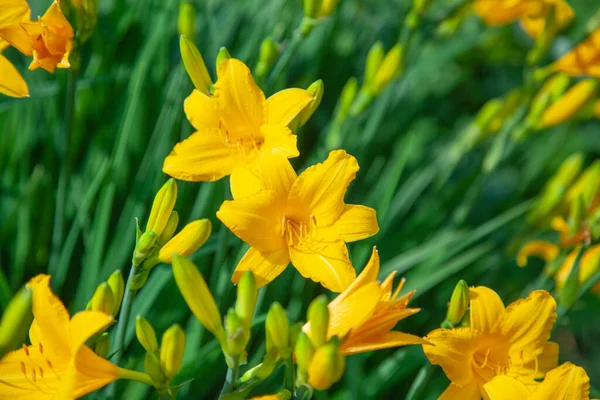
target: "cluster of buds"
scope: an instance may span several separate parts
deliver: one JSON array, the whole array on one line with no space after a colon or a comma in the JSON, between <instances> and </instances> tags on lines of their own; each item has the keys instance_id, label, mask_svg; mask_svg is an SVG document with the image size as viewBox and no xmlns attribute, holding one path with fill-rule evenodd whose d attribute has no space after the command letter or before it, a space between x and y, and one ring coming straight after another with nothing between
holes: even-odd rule
<instances>
[{"instance_id":1,"label":"cluster of buds","mask_svg":"<svg viewBox=\"0 0 600 400\"><path fill-rule=\"evenodd\" d=\"M131 282L131 290L137 290L145 284L150 270L160 262L170 264L175 254L186 257L192 254L204 244L210 235L211 231L211 222L207 219L196 220L186 225L178 234L174 235L179 222L178 212L173 211L177 197L177 185L174 179L169 179L158 192L155 197L144 233L137 227L136 245L132 259L132 264L138 271Z\"/></svg>"},{"instance_id":2,"label":"cluster of buds","mask_svg":"<svg viewBox=\"0 0 600 400\"><path fill-rule=\"evenodd\" d=\"M304 0L304 17L301 24L300 29L302 36L306 36L311 32L321 19L329 17L335 10L340 0Z\"/></svg>"},{"instance_id":3,"label":"cluster of buds","mask_svg":"<svg viewBox=\"0 0 600 400\"><path fill-rule=\"evenodd\" d=\"M124 294L125 286L123 278L120 270L115 270L109 277L107 281L103 282L98 285L94 294L88 303L85 310L90 311L102 312L115 318L119 312ZM110 337L108 333L104 331L100 331L90 338L88 341L89 346L101 357L106 358L109 352L110 346Z\"/></svg>"},{"instance_id":4,"label":"cluster of buds","mask_svg":"<svg viewBox=\"0 0 600 400\"><path fill-rule=\"evenodd\" d=\"M455 287L448 305L446 320L440 325L444 328L450 329L455 327L462 323L468 324L468 321L463 321L469 306L470 301L470 297L468 285L464 280L460 280Z\"/></svg>"},{"instance_id":5,"label":"cluster of buds","mask_svg":"<svg viewBox=\"0 0 600 400\"><path fill-rule=\"evenodd\" d=\"M341 354L340 349L341 341L336 335L328 339L329 314L327 297L321 295L310 303L307 314L309 325L308 332L300 332L295 344L294 353L297 364L297 380L296 384L300 387L305 387L309 389L325 390L341 379L345 368L345 356Z\"/></svg>"},{"instance_id":6,"label":"cluster of buds","mask_svg":"<svg viewBox=\"0 0 600 400\"><path fill-rule=\"evenodd\" d=\"M144 362L144 366L146 371L152 380L154 386L160 394L167 394L173 397L178 388L170 386L172 379L176 376L180 369L184 354L186 339L184 330L178 324L174 324L165 331L162 338L160 348L159 348L156 334L151 324L143 317L138 315L136 319L136 335L140 344L144 347L146 354Z\"/></svg>"}]
</instances>

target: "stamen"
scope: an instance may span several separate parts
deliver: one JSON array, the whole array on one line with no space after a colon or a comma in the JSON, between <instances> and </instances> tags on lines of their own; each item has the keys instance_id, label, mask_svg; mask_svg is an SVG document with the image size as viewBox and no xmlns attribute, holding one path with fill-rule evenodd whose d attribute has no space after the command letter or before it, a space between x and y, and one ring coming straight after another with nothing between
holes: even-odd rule
<instances>
[{"instance_id":1,"label":"stamen","mask_svg":"<svg viewBox=\"0 0 600 400\"><path fill-rule=\"evenodd\" d=\"M39 368L39 373L41 378L43 379L44 377L44 373L42 368L40 366Z\"/></svg>"},{"instance_id":2,"label":"stamen","mask_svg":"<svg viewBox=\"0 0 600 400\"><path fill-rule=\"evenodd\" d=\"M484 360L481 366L477 365L477 363L474 359L473 361L476 367L480 369L482 369L486 367L488 361L488 357L490 353L490 349L487 349Z\"/></svg>"},{"instance_id":3,"label":"stamen","mask_svg":"<svg viewBox=\"0 0 600 400\"><path fill-rule=\"evenodd\" d=\"M23 349L27 357L31 356L30 355L28 348L24 343L23 345Z\"/></svg>"},{"instance_id":4,"label":"stamen","mask_svg":"<svg viewBox=\"0 0 600 400\"><path fill-rule=\"evenodd\" d=\"M34 369L32 369L32 379L35 383L36 381L36 370Z\"/></svg>"},{"instance_id":5,"label":"stamen","mask_svg":"<svg viewBox=\"0 0 600 400\"><path fill-rule=\"evenodd\" d=\"M43 346L41 342L39 344L39 350L42 355L43 353Z\"/></svg>"},{"instance_id":6,"label":"stamen","mask_svg":"<svg viewBox=\"0 0 600 400\"><path fill-rule=\"evenodd\" d=\"M21 364L21 371L23 375L26 375L26 368L25 363L21 361L20 366Z\"/></svg>"}]
</instances>

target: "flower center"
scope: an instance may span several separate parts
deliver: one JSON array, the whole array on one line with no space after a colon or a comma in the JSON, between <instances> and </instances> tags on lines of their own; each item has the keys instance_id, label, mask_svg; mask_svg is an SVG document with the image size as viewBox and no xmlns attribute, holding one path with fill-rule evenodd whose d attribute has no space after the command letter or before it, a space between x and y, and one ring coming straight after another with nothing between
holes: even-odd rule
<instances>
[{"instance_id":1,"label":"flower center","mask_svg":"<svg viewBox=\"0 0 600 400\"><path fill-rule=\"evenodd\" d=\"M247 161L249 161L257 155L261 147L264 143L264 136L260 133L249 133L244 135L234 134L225 129L220 119L218 128L225 131L224 139L229 150L234 156L239 157Z\"/></svg>"},{"instance_id":2,"label":"flower center","mask_svg":"<svg viewBox=\"0 0 600 400\"><path fill-rule=\"evenodd\" d=\"M307 219L299 221L285 216L282 218L281 233L284 239L289 247L307 247L310 242L314 239L318 231L316 218L311 213Z\"/></svg>"},{"instance_id":3,"label":"flower center","mask_svg":"<svg viewBox=\"0 0 600 400\"><path fill-rule=\"evenodd\" d=\"M498 375L506 374L510 365L509 348L505 338L499 335L482 335L479 339L479 346L473 354L471 362L473 371L480 381L484 383L488 382L494 377Z\"/></svg>"},{"instance_id":4,"label":"flower center","mask_svg":"<svg viewBox=\"0 0 600 400\"><path fill-rule=\"evenodd\" d=\"M53 381L60 381L60 376L56 371L52 362L46 357L42 343L37 343L39 344L29 346L23 345L23 351L25 356L24 360L20 362L20 371L28 384L34 387L34 390L47 394L52 394L57 388L49 384Z\"/></svg>"}]
</instances>

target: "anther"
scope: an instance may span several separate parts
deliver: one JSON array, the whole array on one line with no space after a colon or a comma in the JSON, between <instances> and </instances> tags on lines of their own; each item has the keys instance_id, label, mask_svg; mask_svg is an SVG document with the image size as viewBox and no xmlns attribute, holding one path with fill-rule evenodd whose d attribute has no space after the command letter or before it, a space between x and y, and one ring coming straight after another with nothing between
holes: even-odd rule
<instances>
[{"instance_id":1,"label":"anther","mask_svg":"<svg viewBox=\"0 0 600 400\"><path fill-rule=\"evenodd\" d=\"M34 368L32 371L31 377L32 375L32 379L35 383L36 381L36 372Z\"/></svg>"},{"instance_id":2,"label":"anther","mask_svg":"<svg viewBox=\"0 0 600 400\"><path fill-rule=\"evenodd\" d=\"M26 372L26 368L25 363L21 361L20 366L21 366L21 370L22 374L24 374L25 376Z\"/></svg>"},{"instance_id":3,"label":"anther","mask_svg":"<svg viewBox=\"0 0 600 400\"><path fill-rule=\"evenodd\" d=\"M42 355L43 353L43 347L42 343L39 343L39 350Z\"/></svg>"},{"instance_id":4,"label":"anther","mask_svg":"<svg viewBox=\"0 0 600 400\"><path fill-rule=\"evenodd\" d=\"M23 349L27 357L29 357L30 356L28 347L24 344L23 345Z\"/></svg>"}]
</instances>

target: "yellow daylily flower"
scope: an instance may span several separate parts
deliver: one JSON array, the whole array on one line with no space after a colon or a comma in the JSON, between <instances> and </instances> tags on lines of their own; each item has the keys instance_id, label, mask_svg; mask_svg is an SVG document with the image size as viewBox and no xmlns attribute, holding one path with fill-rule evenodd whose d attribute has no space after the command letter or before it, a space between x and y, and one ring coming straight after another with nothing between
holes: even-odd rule
<instances>
[{"instance_id":1,"label":"yellow daylily flower","mask_svg":"<svg viewBox=\"0 0 600 400\"><path fill-rule=\"evenodd\" d=\"M0 93L13 97L27 97L29 94L29 90L27 84L18 71L8 59L1 54L0 55ZM0 38L0 54L9 45L7 42L3 42Z\"/></svg>"},{"instance_id":2,"label":"yellow daylily flower","mask_svg":"<svg viewBox=\"0 0 600 400\"><path fill-rule=\"evenodd\" d=\"M519 20L527 33L532 37L536 37L544 30L547 18L550 11L555 7L555 12L556 24L559 29L564 27L574 18L574 12L565 0L522 0L518 1L510 0L476 0L474 6L475 11L488 25L493 26L505 25L513 22Z\"/></svg>"},{"instance_id":3,"label":"yellow daylily flower","mask_svg":"<svg viewBox=\"0 0 600 400\"><path fill-rule=\"evenodd\" d=\"M485 385L484 388L489 400L544 400L548 399L559 400L589 400L590 387L589 378L584 369L570 363L565 363L560 366L548 372L544 380L533 390L518 380L508 376L497 376Z\"/></svg>"},{"instance_id":4,"label":"yellow daylily flower","mask_svg":"<svg viewBox=\"0 0 600 400\"><path fill-rule=\"evenodd\" d=\"M478 400L485 396L484 385L492 380L495 376L504 375L518 379L526 385L536 385L535 378L540 378L558 364L558 345L548 341L553 324L556 319L556 302L547 291L534 291L525 299L518 300L505 308L501 298L492 290L485 287L477 287L470 290L470 327L450 329L437 329L424 338L433 345L423 345L423 350L432 364L440 365L452 382L439 399L449 399Z\"/></svg>"},{"instance_id":5,"label":"yellow daylily flower","mask_svg":"<svg viewBox=\"0 0 600 400\"><path fill-rule=\"evenodd\" d=\"M283 154L264 154L260 162L262 166L260 173L260 192L243 198L224 202L217 213L217 217L240 238L252 246L239 263L231 279L237 283L244 271L251 270L255 275L258 285L262 286L276 278L291 261L295 268L305 277L320 283L334 292L343 292L357 276L348 256L346 243L368 238L379 231L375 209L359 205L348 205L343 202L347 188L359 169L356 159L340 149L331 152L324 162L310 167L298 176Z\"/></svg>"},{"instance_id":6,"label":"yellow daylily flower","mask_svg":"<svg viewBox=\"0 0 600 400\"><path fill-rule=\"evenodd\" d=\"M24 0L2 0L0 8L0 49L5 48L7 42L25 55L31 55L32 51L31 42L28 36L21 26L20 23L30 21L30 9L28 3Z\"/></svg>"},{"instance_id":7,"label":"yellow daylily flower","mask_svg":"<svg viewBox=\"0 0 600 400\"><path fill-rule=\"evenodd\" d=\"M23 345L22 349L11 352L0 361L0 398L9 398L15 400L71 399L80 397L102 387L118 378L135 379L150 382L142 378L144 374L122 369L95 354L85 343L91 336L104 329L115 321L110 316L101 312L87 311L78 313L71 318L61 301L52 293L49 285L50 275L38 275L27 284L33 291L33 310L34 320L29 331L31 346Z\"/></svg>"},{"instance_id":8,"label":"yellow daylily flower","mask_svg":"<svg viewBox=\"0 0 600 400\"><path fill-rule=\"evenodd\" d=\"M297 157L299 153L296 144L296 137L288 126L294 119L314 98L304 89L289 89L283 90L266 99L263 93L253 80L250 70L244 63L236 59L228 58L219 63L217 70L218 79L214 86L215 91L213 96L194 90L184 103L184 110L188 119L197 131L185 140L175 145L170 155L165 158L162 170L169 175L181 180L192 181L214 181L231 174L231 188L234 198L254 193L259 189L260 154L278 151L290 158Z\"/></svg>"},{"instance_id":9,"label":"yellow daylily flower","mask_svg":"<svg viewBox=\"0 0 600 400\"><path fill-rule=\"evenodd\" d=\"M595 80L588 79L578 82L554 103L547 108L543 113L539 128L547 128L552 127L571 119L585 107L592 102L596 94L598 85Z\"/></svg>"},{"instance_id":10,"label":"yellow daylily flower","mask_svg":"<svg viewBox=\"0 0 600 400\"><path fill-rule=\"evenodd\" d=\"M517 265L520 267L525 267L528 263L528 257L533 256L537 256L542 259L546 262L550 262L554 260L558 255L560 251L559 247L552 243L545 241L537 240L526 243L519 251L517 257Z\"/></svg>"},{"instance_id":11,"label":"yellow daylily flower","mask_svg":"<svg viewBox=\"0 0 600 400\"><path fill-rule=\"evenodd\" d=\"M600 78L600 28L590 34L590 36L572 50L564 55L554 63L554 69L565 73L572 76L587 75Z\"/></svg>"},{"instance_id":12,"label":"yellow daylily flower","mask_svg":"<svg viewBox=\"0 0 600 400\"><path fill-rule=\"evenodd\" d=\"M418 308L407 308L408 302L415 292L413 291L399 297L404 281L392 292L392 288L395 271L390 273L382 283L377 283L377 277L379 273L380 261L378 253L374 247L369 261L363 270L349 287L329 304L329 326L327 332L329 338L335 335L342 338L341 354L348 355L387 348L413 344L423 344L427 342L420 337L392 330L399 321L420 311ZM310 332L310 327L308 323L303 328L306 333Z\"/></svg>"},{"instance_id":13,"label":"yellow daylily flower","mask_svg":"<svg viewBox=\"0 0 600 400\"><path fill-rule=\"evenodd\" d=\"M74 33L73 29L63 14L58 0L54 1L45 14L36 21L26 22L20 24L29 36L31 41L32 51L34 58L29 67L30 71L41 67L49 72L54 72L55 68L70 68L69 57L72 50Z\"/></svg>"},{"instance_id":14,"label":"yellow daylily flower","mask_svg":"<svg viewBox=\"0 0 600 400\"><path fill-rule=\"evenodd\" d=\"M593 245L583 253L580 263L578 279L579 284L581 285L588 281L600 268L600 245ZM563 287L571 271L580 249L577 248L570 253L565 259L561 266L554 276L556 283L556 287L559 291ZM592 291L600 296L600 282L593 286Z\"/></svg>"}]
</instances>

